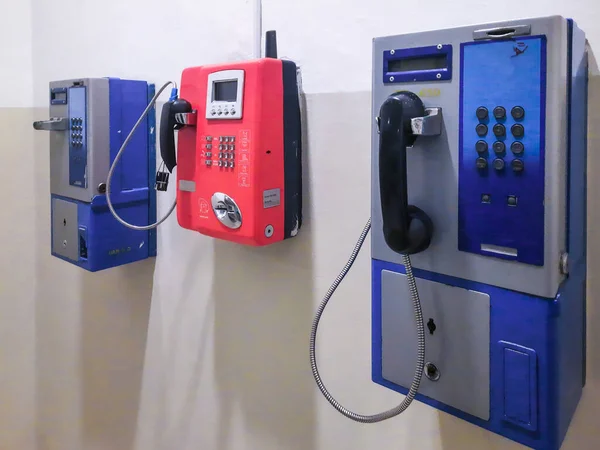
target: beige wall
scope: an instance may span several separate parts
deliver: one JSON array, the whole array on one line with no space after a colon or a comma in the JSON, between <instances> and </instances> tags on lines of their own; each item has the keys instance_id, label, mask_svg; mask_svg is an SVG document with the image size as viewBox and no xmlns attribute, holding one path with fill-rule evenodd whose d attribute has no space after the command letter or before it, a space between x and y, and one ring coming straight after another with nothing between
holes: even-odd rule
<instances>
[{"instance_id":1,"label":"beige wall","mask_svg":"<svg viewBox=\"0 0 600 450\"><path fill-rule=\"evenodd\" d=\"M4 175L0 177L0 246L3 250L0 259L0 449L33 449L35 434L35 302L34 298L35 278L34 262L35 242L34 180L31 124L32 110L28 108L0 108L0 152Z\"/></svg>"}]
</instances>

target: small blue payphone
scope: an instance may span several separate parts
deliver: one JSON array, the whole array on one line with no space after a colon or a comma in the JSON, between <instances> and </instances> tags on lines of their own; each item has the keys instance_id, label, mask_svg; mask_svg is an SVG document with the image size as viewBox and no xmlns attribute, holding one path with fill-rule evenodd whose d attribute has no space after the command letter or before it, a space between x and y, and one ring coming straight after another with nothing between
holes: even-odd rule
<instances>
[{"instance_id":1,"label":"small blue payphone","mask_svg":"<svg viewBox=\"0 0 600 450\"><path fill-rule=\"evenodd\" d=\"M144 81L113 78L82 78L50 82L49 90L49 120L37 121L32 124L36 130L50 131L51 252L54 256L90 271L102 270L156 256L156 230L130 230L114 219L107 203L107 177L122 144L154 94L154 85ZM153 107L147 116L140 119L139 128L132 138L129 153L115 166L111 194L113 205L126 220L144 224L153 222L156 217L155 164L155 113Z\"/></svg>"},{"instance_id":2,"label":"small blue payphone","mask_svg":"<svg viewBox=\"0 0 600 450\"><path fill-rule=\"evenodd\" d=\"M374 422L402 412L413 398L532 448L554 450L560 447L579 401L585 381L587 52L584 33L570 20L555 16L377 38L373 41L372 220L372 375L374 382L408 395L403 405L383 416L361 416L344 409L329 395L318 376L314 354L316 327L325 304L319 309L311 341L313 371L322 391L336 408L355 421Z\"/></svg>"}]
</instances>

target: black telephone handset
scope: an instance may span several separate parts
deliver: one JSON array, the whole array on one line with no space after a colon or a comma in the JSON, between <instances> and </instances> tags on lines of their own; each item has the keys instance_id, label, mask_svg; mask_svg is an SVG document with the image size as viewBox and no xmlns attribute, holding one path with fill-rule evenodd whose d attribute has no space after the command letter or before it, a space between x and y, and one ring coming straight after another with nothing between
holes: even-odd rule
<instances>
[{"instance_id":1,"label":"black telephone handset","mask_svg":"<svg viewBox=\"0 0 600 450\"><path fill-rule=\"evenodd\" d=\"M430 244L433 231L433 223L427 214L418 207L408 204L407 179L407 147L413 145L417 137L412 131L410 119L425 116L425 108L420 98L412 92L403 91L392 94L385 100L380 109L379 122L380 137L379 142L379 183L384 237L387 244L395 252L408 255L424 251Z\"/></svg>"},{"instance_id":2,"label":"black telephone handset","mask_svg":"<svg viewBox=\"0 0 600 450\"><path fill-rule=\"evenodd\" d=\"M175 99L164 104L162 109L160 127L160 147L161 157L170 173L176 165L176 155L174 131L181 129L184 125L176 122L175 115L179 113L190 113L192 110L190 103L183 99Z\"/></svg>"}]
</instances>

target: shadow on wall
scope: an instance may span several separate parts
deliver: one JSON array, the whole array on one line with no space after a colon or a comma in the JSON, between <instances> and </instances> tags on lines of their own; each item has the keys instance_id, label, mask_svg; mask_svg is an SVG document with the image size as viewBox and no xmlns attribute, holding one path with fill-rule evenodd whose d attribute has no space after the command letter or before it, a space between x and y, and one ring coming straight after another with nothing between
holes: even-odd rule
<instances>
[{"instance_id":1,"label":"shadow on wall","mask_svg":"<svg viewBox=\"0 0 600 450\"><path fill-rule=\"evenodd\" d=\"M311 377L308 359L308 334L313 312L313 248L308 207L311 203L307 188L309 184L307 121L304 119L303 142L303 225L297 237L263 248L252 248L221 241L215 241L215 251L213 289L215 313L215 379L218 387L220 407L218 423L217 448L227 449L236 411L241 410L249 433L255 436L252 440L271 444L269 448L307 450L315 447L315 387Z\"/></svg>"},{"instance_id":2,"label":"shadow on wall","mask_svg":"<svg viewBox=\"0 0 600 450\"><path fill-rule=\"evenodd\" d=\"M82 272L82 285L80 290L81 312L81 334L80 363L82 382L82 438L87 448L104 448L130 450L133 446L137 423L152 291L155 261L153 258L99 273Z\"/></svg>"},{"instance_id":3,"label":"shadow on wall","mask_svg":"<svg viewBox=\"0 0 600 450\"><path fill-rule=\"evenodd\" d=\"M133 446L138 413L154 270L154 258L117 268L91 273L51 256L50 251L50 207L48 134L35 133L35 270L36 385L37 389L37 437L39 450L79 449L84 450L104 449L119 450L130 450ZM36 118L43 118L48 115L46 107L36 110Z\"/></svg>"}]
</instances>

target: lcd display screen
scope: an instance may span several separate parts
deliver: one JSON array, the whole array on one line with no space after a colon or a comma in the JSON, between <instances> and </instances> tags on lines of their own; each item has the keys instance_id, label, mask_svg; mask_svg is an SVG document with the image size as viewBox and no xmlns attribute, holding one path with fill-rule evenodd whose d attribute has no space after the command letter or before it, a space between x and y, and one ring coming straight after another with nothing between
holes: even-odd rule
<instances>
[{"instance_id":1,"label":"lcd display screen","mask_svg":"<svg viewBox=\"0 0 600 450\"><path fill-rule=\"evenodd\" d=\"M430 70L443 69L447 68L447 57L444 53L443 55L434 55L425 57L403 58L404 59L390 60L388 63L388 73L408 72Z\"/></svg>"},{"instance_id":2,"label":"lcd display screen","mask_svg":"<svg viewBox=\"0 0 600 450\"><path fill-rule=\"evenodd\" d=\"M238 83L237 79L232 81L215 81L213 85L213 101L218 101L235 102L237 98L237 91Z\"/></svg>"}]
</instances>

